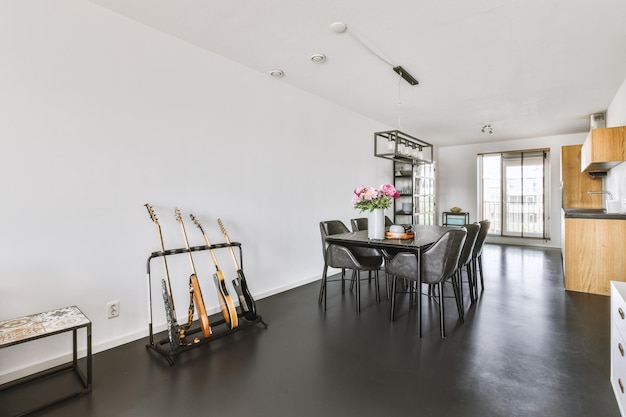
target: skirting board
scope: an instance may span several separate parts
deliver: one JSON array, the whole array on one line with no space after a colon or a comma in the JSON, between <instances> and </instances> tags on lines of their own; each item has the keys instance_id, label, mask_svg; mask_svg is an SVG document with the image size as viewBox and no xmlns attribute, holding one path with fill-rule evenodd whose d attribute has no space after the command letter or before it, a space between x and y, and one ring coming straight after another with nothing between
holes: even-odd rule
<instances>
[{"instance_id":1,"label":"skirting board","mask_svg":"<svg viewBox=\"0 0 626 417\"><path fill-rule=\"evenodd\" d=\"M33 363L18 369L9 370L5 373L0 375L0 385L39 372L67 363L72 361L72 352L39 362ZM148 330L146 325L134 332L115 338L106 340L97 344L94 344L92 348L94 354L132 342L148 336ZM302 286L321 279L321 275L319 275L267 291L254 295L255 300L259 300L274 295ZM158 323L153 323L153 332L158 333L166 330L167 328L165 321ZM206 311L210 315L220 313L219 305ZM81 359L86 356L86 348L78 350L78 355Z\"/></svg>"}]
</instances>

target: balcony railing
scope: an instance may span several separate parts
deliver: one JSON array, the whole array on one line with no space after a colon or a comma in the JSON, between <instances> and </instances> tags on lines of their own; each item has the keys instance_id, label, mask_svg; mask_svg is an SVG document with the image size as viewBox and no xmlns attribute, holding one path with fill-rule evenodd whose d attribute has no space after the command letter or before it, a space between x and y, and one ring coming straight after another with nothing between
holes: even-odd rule
<instances>
[{"instance_id":1,"label":"balcony railing","mask_svg":"<svg viewBox=\"0 0 626 417\"><path fill-rule=\"evenodd\" d=\"M502 215L502 204L498 201L483 202L483 216L492 222L488 233L504 236L544 237L544 220L543 205L539 202L510 202L505 204L505 216Z\"/></svg>"}]
</instances>

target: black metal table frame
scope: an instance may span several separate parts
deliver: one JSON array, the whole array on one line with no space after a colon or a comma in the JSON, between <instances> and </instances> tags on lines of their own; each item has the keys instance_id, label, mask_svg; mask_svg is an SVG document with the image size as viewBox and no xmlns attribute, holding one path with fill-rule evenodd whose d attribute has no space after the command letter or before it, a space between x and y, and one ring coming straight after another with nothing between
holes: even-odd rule
<instances>
[{"instance_id":1,"label":"black metal table frame","mask_svg":"<svg viewBox=\"0 0 626 417\"><path fill-rule=\"evenodd\" d=\"M15 417L24 416L74 397L92 392L92 322L85 316L88 321L79 325L61 329L57 331L47 333L33 336L2 345L1 348L5 348L32 341L72 331L73 350L71 362L47 369L6 383L0 386L0 391L6 391L17 388L34 381L67 371L72 370L79 380L81 384L82 388L60 397L16 414ZM78 363L77 331L82 328L85 328L86 334L86 345L87 350L86 359L86 376L82 371Z\"/></svg>"},{"instance_id":2,"label":"black metal table frame","mask_svg":"<svg viewBox=\"0 0 626 417\"><path fill-rule=\"evenodd\" d=\"M413 225L413 230L416 236L412 239L407 240L393 239L369 239L367 236L367 230L326 236L326 242L329 244L335 244L348 247L353 246L367 247L381 250L390 249L397 251L411 252L415 254L417 262L416 281L418 284L418 289L421 288L421 255L422 251L428 248L450 229L450 227L421 225ZM418 292L416 307L418 311L418 329L419 337L422 337L421 320L421 297ZM390 320L394 321L395 305L395 294L392 293L391 302ZM392 291L395 292L395 285Z\"/></svg>"}]
</instances>

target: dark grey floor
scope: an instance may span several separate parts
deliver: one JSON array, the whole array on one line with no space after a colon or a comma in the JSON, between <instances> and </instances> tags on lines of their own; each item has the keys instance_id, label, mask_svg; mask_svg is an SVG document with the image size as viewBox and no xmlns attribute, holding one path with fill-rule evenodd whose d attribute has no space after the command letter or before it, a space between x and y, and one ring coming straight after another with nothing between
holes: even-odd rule
<instances>
[{"instance_id":1,"label":"dark grey floor","mask_svg":"<svg viewBox=\"0 0 626 417\"><path fill-rule=\"evenodd\" d=\"M162 358L145 348L146 339L94 355L94 392L35 414L39 416L239 416L271 417L316 416L511 416L616 417L620 415L609 383L609 297L564 292L560 251L486 244L484 254L486 288L477 304L468 306L465 324L458 324L453 299L446 301L447 339L440 339L435 304L424 301L424 338L417 338L415 311L408 312L406 296L400 304L395 323L388 321L389 300L376 304L372 288L363 283L361 315L356 316L351 292L341 296L338 284L330 285L327 313L317 304L318 282L258 301L258 310L270 328L254 327L185 353L172 368Z\"/></svg>"}]
</instances>

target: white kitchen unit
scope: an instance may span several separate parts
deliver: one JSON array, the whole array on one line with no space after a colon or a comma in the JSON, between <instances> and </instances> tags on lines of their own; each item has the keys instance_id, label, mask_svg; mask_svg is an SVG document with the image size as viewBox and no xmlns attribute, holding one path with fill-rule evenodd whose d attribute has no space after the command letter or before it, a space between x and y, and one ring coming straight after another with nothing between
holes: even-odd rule
<instances>
[{"instance_id":1,"label":"white kitchen unit","mask_svg":"<svg viewBox=\"0 0 626 417\"><path fill-rule=\"evenodd\" d=\"M626 282L611 281L611 373L610 378L614 393L622 416L626 416L625 412L626 408L626 323Z\"/></svg>"}]
</instances>

